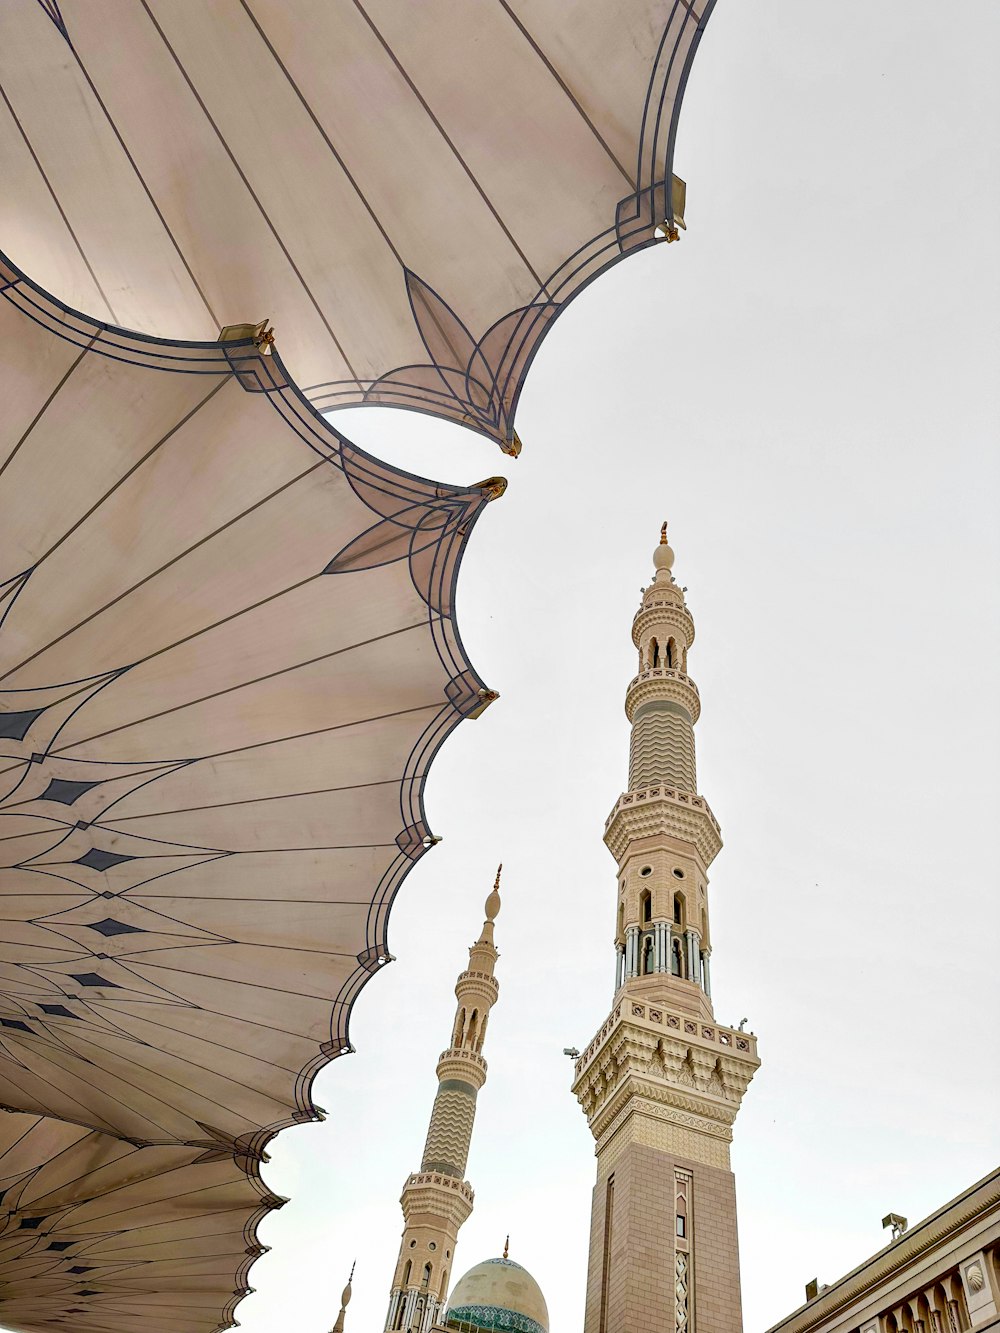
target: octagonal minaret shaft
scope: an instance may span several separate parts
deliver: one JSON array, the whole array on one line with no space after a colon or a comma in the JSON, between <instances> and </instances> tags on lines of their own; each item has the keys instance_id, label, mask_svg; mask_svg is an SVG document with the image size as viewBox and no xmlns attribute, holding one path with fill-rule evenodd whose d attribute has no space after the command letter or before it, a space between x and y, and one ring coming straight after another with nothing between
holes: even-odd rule
<instances>
[{"instance_id":1,"label":"octagonal minaret shaft","mask_svg":"<svg viewBox=\"0 0 1000 1333\"><path fill-rule=\"evenodd\" d=\"M615 997L611 1014L576 1065L574 1087L595 1138L599 1174L594 1194L585 1333L738 1333L741 1326L734 1181L729 1166L729 1143L742 1096L759 1063L754 1036L715 1024L710 991L708 869L721 847L720 829L705 799L697 793L694 730L700 711L699 691L686 671L695 633L693 620L673 573L674 557L664 526L653 558L655 578L643 592L631 634L639 655L638 672L626 690L625 711L632 725L628 790L619 797L605 826L605 842L618 864Z\"/></svg>"},{"instance_id":2,"label":"octagonal minaret shaft","mask_svg":"<svg viewBox=\"0 0 1000 1333\"><path fill-rule=\"evenodd\" d=\"M458 1232L472 1211L474 1196L470 1184L464 1179L475 1116L477 1094L486 1081L487 1065L481 1053L489 1015L500 989L493 973L498 954L494 944L494 922L500 909L500 867L485 907L485 921L479 938L470 949L469 967L459 975L455 989L457 1007L450 1046L441 1054L437 1066L438 1086L419 1171L407 1179L400 1199L405 1223L384 1330L405 1333L429 1333L445 1301Z\"/></svg>"},{"instance_id":3,"label":"octagonal minaret shaft","mask_svg":"<svg viewBox=\"0 0 1000 1333\"><path fill-rule=\"evenodd\" d=\"M632 725L628 791L620 797L606 825L605 842L619 863L616 990L624 986L650 997L669 994L674 1004L711 1019L709 957L711 952L706 871L722 845L719 828L705 800L697 795L694 726L700 714L700 693L687 671L688 654L695 639L694 622L672 573L674 553L668 543L665 522L654 555L655 579L644 591L631 631L638 654L638 672L626 690L625 711Z\"/></svg>"}]
</instances>

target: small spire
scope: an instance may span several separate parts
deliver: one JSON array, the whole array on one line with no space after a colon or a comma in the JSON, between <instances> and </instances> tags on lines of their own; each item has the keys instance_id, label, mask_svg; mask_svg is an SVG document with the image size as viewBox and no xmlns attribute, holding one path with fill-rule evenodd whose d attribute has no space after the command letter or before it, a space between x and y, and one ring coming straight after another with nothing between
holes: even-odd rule
<instances>
[{"instance_id":1,"label":"small spire","mask_svg":"<svg viewBox=\"0 0 1000 1333\"><path fill-rule=\"evenodd\" d=\"M332 1333L344 1333L345 1325L346 1308L350 1302L352 1294L352 1283L356 1264L356 1260L352 1265L347 1285L342 1293L341 1302L341 1307L336 1321L333 1327Z\"/></svg>"},{"instance_id":2,"label":"small spire","mask_svg":"<svg viewBox=\"0 0 1000 1333\"><path fill-rule=\"evenodd\" d=\"M509 1257L509 1234L505 1237L505 1242L503 1254L503 1257L506 1261Z\"/></svg>"},{"instance_id":3,"label":"small spire","mask_svg":"<svg viewBox=\"0 0 1000 1333\"><path fill-rule=\"evenodd\" d=\"M500 880L502 869L502 862L497 869L494 885L492 890L486 901L485 908L485 913L487 920L491 922L495 920L499 912L501 904L499 892Z\"/></svg>"},{"instance_id":4,"label":"small spire","mask_svg":"<svg viewBox=\"0 0 1000 1333\"><path fill-rule=\"evenodd\" d=\"M660 540L653 554L653 561L655 572L655 579L657 583L673 582L671 571L675 559L674 552L668 542L667 535L667 523L665 520L661 527Z\"/></svg>"}]
</instances>

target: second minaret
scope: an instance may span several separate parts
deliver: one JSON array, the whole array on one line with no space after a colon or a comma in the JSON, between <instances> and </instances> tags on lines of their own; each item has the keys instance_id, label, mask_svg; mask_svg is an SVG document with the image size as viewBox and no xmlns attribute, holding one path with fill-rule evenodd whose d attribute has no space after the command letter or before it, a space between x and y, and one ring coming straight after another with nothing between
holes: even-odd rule
<instances>
[{"instance_id":1,"label":"second minaret","mask_svg":"<svg viewBox=\"0 0 1000 1333\"><path fill-rule=\"evenodd\" d=\"M499 985L493 974L498 954L494 944L494 922L500 909L500 867L493 889L486 901L484 924L479 938L470 949L469 965L456 982L457 1009L449 1048L442 1053L437 1064L438 1087L419 1171L406 1180L400 1202L406 1219L384 1330L405 1333L429 1333L445 1301L458 1232L472 1211L474 1195L465 1175L479 1091L486 1081L487 1063L481 1054L490 1011L498 996Z\"/></svg>"}]
</instances>

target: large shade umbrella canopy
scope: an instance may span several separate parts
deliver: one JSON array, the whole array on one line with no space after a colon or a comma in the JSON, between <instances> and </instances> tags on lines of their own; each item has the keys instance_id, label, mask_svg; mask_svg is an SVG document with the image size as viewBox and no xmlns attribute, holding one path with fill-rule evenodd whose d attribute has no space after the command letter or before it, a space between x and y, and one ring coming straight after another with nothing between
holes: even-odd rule
<instances>
[{"instance_id":1,"label":"large shade umbrella canopy","mask_svg":"<svg viewBox=\"0 0 1000 1333\"><path fill-rule=\"evenodd\" d=\"M71 311L0 259L0 397L0 888L0 1105L25 1119L36 1162L9 1175L43 1169L69 1126L74 1169L123 1144L141 1156L72 1195L78 1201L125 1192L115 1233L134 1225L133 1184L160 1219L174 1217L187 1244L189 1190L228 1189L226 1227L247 1230L239 1264L228 1264L230 1293L263 1206L258 1172L266 1142L279 1127L317 1117L310 1090L315 1071L348 1046L349 1010L360 988L387 958L387 915L400 880L433 840L421 803L426 769L446 734L493 697L467 661L452 616L459 561L475 519L504 484L494 479L471 489L441 487L373 460L333 431L288 380L277 353L250 340L204 344L158 341L110 328ZM0 1202L0 1266L7 1238L79 1223L64 1191L47 1210L49 1171L44 1188L6 1192ZM45 1328L65 1274L32 1252L0 1315L26 1329ZM215 1328L231 1303L216 1298L205 1318L161 1312L156 1329ZM165 1271L153 1264L131 1274L139 1296L162 1292ZM96 1271L86 1284L95 1302L109 1293ZM44 1301L28 1319L31 1289ZM113 1320L73 1327L119 1328Z\"/></svg>"},{"instance_id":2,"label":"large shade umbrella canopy","mask_svg":"<svg viewBox=\"0 0 1000 1333\"><path fill-rule=\"evenodd\" d=\"M169 0L14 0L0 7L0 244L19 266L70 304L118 324L160 336L211 339L226 325L270 317L277 328L285 362L310 399L324 409L367 403L396 404L460 421L515 449L513 418L523 377L545 329L577 291L628 251L676 234L684 194L672 173L676 125L692 57L715 0L420 0L216 0L192 5Z\"/></svg>"},{"instance_id":3,"label":"large shade umbrella canopy","mask_svg":"<svg viewBox=\"0 0 1000 1333\"><path fill-rule=\"evenodd\" d=\"M14 1113L0 1118L0 1283L3 1293L0 1315L6 1325L30 1333L71 1330L76 1333L210 1333L228 1320L245 1290L246 1273L262 1249L256 1241L256 1222L283 1201L268 1194L255 1175L247 1174L233 1157L186 1146L143 1147L66 1122Z\"/></svg>"}]
</instances>

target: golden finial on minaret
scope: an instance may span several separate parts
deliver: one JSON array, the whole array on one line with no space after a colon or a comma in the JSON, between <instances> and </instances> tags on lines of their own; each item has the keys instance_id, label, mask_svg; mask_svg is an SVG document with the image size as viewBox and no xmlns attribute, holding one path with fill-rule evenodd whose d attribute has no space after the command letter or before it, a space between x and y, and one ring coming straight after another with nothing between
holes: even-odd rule
<instances>
[{"instance_id":1,"label":"golden finial on minaret","mask_svg":"<svg viewBox=\"0 0 1000 1333\"><path fill-rule=\"evenodd\" d=\"M352 1293L352 1284L356 1261L352 1265L347 1285L342 1293L341 1302L341 1308L336 1321L333 1327L332 1333L344 1333L345 1323L346 1308L351 1299Z\"/></svg>"},{"instance_id":2,"label":"golden finial on minaret","mask_svg":"<svg viewBox=\"0 0 1000 1333\"><path fill-rule=\"evenodd\" d=\"M497 870L493 888L486 901L485 908L486 919L491 922L495 920L500 910L501 902L499 893L500 881L502 869L502 863L500 863Z\"/></svg>"},{"instance_id":3,"label":"golden finial on minaret","mask_svg":"<svg viewBox=\"0 0 1000 1333\"><path fill-rule=\"evenodd\" d=\"M506 1261L509 1257L509 1234L505 1237L505 1242L503 1254L503 1257Z\"/></svg>"},{"instance_id":4,"label":"golden finial on minaret","mask_svg":"<svg viewBox=\"0 0 1000 1333\"><path fill-rule=\"evenodd\" d=\"M653 552L653 561L657 583L674 582L671 572L675 557L674 552L668 542L667 531L667 524L665 520L661 527L659 543Z\"/></svg>"}]
</instances>

